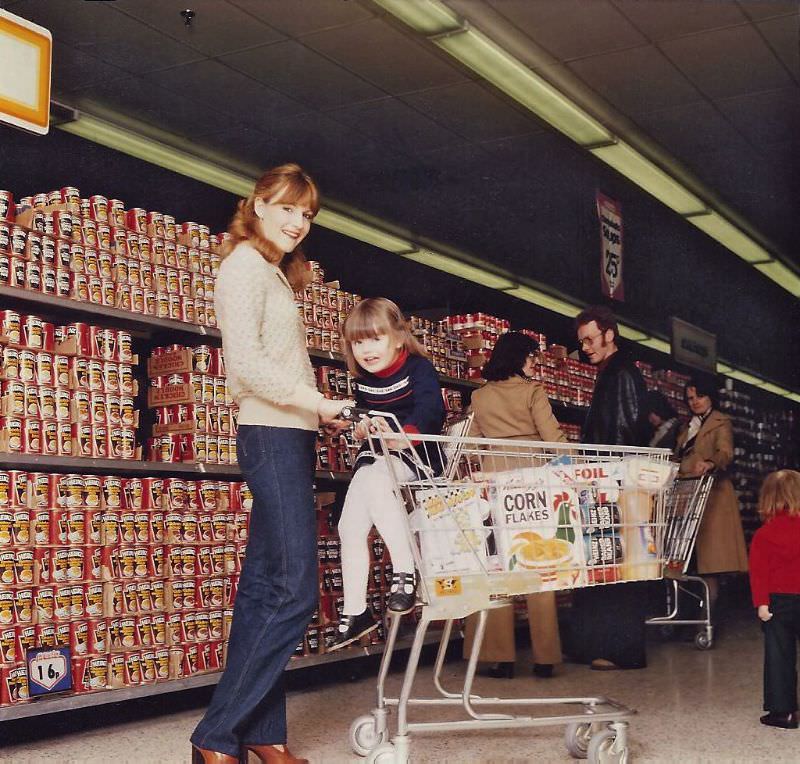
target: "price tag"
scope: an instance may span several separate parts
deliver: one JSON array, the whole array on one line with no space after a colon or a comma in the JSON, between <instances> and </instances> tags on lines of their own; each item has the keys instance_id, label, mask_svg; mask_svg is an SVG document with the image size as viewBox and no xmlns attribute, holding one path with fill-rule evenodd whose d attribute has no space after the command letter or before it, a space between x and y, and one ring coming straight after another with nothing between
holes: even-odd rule
<instances>
[{"instance_id":1,"label":"price tag","mask_svg":"<svg viewBox=\"0 0 800 764\"><path fill-rule=\"evenodd\" d=\"M55 648L36 648L27 650L26 656L28 668L29 692L32 697L61 692L72 689L70 651L69 647L57 647Z\"/></svg>"}]
</instances>

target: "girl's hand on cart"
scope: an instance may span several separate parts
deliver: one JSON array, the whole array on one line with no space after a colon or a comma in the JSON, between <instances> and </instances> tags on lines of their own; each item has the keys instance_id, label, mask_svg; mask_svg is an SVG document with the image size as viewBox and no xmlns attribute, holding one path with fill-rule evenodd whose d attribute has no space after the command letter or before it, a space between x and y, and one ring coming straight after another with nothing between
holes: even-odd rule
<instances>
[{"instance_id":1,"label":"girl's hand on cart","mask_svg":"<svg viewBox=\"0 0 800 764\"><path fill-rule=\"evenodd\" d=\"M758 608L758 616L761 621L766 622L770 620L773 616L770 610L768 605L759 605Z\"/></svg>"},{"instance_id":2,"label":"girl's hand on cart","mask_svg":"<svg viewBox=\"0 0 800 764\"><path fill-rule=\"evenodd\" d=\"M369 435L370 431L371 421L368 417L364 416L361 420L356 423L353 429L354 437L359 440L365 440Z\"/></svg>"},{"instance_id":3,"label":"girl's hand on cart","mask_svg":"<svg viewBox=\"0 0 800 764\"><path fill-rule=\"evenodd\" d=\"M370 434L383 433L391 433L395 432L388 422L382 417L377 416L370 419ZM408 447L408 440L399 438L386 438L382 440L390 450L399 450Z\"/></svg>"}]
</instances>

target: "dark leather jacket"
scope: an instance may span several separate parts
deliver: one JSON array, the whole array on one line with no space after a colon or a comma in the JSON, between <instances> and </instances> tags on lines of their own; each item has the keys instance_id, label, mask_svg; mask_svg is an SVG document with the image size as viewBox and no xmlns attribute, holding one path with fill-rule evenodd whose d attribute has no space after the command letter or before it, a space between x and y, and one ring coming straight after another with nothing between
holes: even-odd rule
<instances>
[{"instance_id":1,"label":"dark leather jacket","mask_svg":"<svg viewBox=\"0 0 800 764\"><path fill-rule=\"evenodd\" d=\"M592 444L646 446L649 440L649 427L647 419L646 398L646 386L641 374L634 364L622 351L618 349L609 359L605 367L598 375L595 385L592 402L583 427L582 442Z\"/></svg>"}]
</instances>

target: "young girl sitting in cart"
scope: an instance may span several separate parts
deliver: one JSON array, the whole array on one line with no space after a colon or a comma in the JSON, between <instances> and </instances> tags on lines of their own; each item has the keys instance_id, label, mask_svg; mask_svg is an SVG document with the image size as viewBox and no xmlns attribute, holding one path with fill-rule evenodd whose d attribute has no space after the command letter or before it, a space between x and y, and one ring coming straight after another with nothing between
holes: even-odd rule
<instances>
[{"instance_id":1,"label":"young girl sitting in cart","mask_svg":"<svg viewBox=\"0 0 800 764\"><path fill-rule=\"evenodd\" d=\"M764 709L768 713L760 717L761 724L787 729L797 729L797 641L800 636L800 472L792 470L781 470L767 475L762 486L759 499L759 514L764 524L753 537L750 550L750 578L753 603L761 620L765 643L764 662Z\"/></svg>"},{"instance_id":2,"label":"young girl sitting in cart","mask_svg":"<svg viewBox=\"0 0 800 764\"><path fill-rule=\"evenodd\" d=\"M409 442L420 458L438 474L443 469L437 445L415 442L414 434L440 434L445 418L445 411L437 374L419 342L413 337L398 306L386 298L370 298L357 304L345 321L343 335L348 369L355 378L354 395L358 407L393 414L406 434L394 440L385 441L390 449L395 474L399 480L413 480L417 475L414 458L409 449ZM368 536L373 524L386 542L394 570L387 605L389 610L398 613L408 612L415 604L416 583L414 562L404 506L394 492L390 468L376 439L374 452L367 441L371 433L393 431L390 423L379 415L359 420L354 429L355 438L365 441L357 455L338 528L341 541L344 606L334 650L353 643L376 628L378 624L367 606L366 597L369 569Z\"/></svg>"}]
</instances>

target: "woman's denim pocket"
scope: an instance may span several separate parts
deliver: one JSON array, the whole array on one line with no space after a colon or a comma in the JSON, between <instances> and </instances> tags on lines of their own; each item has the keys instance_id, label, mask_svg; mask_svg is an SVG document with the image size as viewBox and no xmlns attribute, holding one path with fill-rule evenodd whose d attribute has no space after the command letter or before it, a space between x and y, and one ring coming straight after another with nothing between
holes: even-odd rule
<instances>
[{"instance_id":1,"label":"woman's denim pocket","mask_svg":"<svg viewBox=\"0 0 800 764\"><path fill-rule=\"evenodd\" d=\"M257 425L240 425L237 434L237 454L239 463L242 470L251 472L260 468L267 459L267 451L262 431L264 427Z\"/></svg>"}]
</instances>

